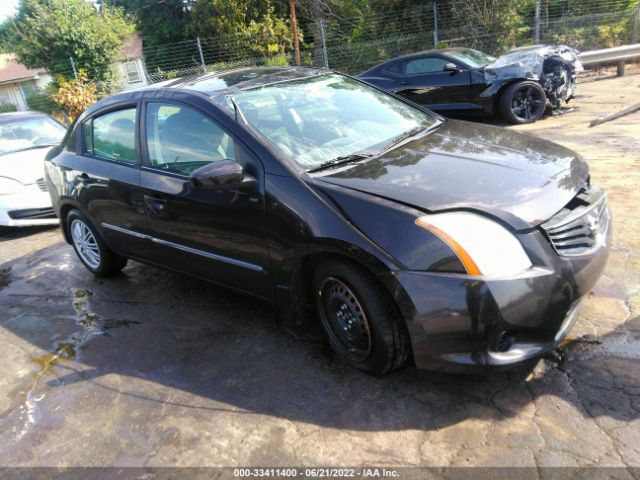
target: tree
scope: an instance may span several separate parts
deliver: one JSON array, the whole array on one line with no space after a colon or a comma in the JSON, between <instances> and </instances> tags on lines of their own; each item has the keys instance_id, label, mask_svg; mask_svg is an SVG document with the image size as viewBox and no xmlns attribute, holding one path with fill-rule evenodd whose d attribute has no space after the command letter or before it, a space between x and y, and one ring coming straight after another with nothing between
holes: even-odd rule
<instances>
[{"instance_id":1,"label":"tree","mask_svg":"<svg viewBox=\"0 0 640 480\"><path fill-rule=\"evenodd\" d=\"M125 12L135 18L136 30L144 39L145 46L155 47L182 41L187 39L187 30L191 17L191 10L196 0L165 0L161 1L139 0L103 0L103 8L110 9L114 5L123 8Z\"/></svg>"},{"instance_id":2,"label":"tree","mask_svg":"<svg viewBox=\"0 0 640 480\"><path fill-rule=\"evenodd\" d=\"M518 35L519 31L524 25L524 19L520 12L525 10L536 2L533 0L451 0L450 6L456 26L467 38L467 46L473 47L493 53L501 53L506 50L517 45L519 39Z\"/></svg>"},{"instance_id":3,"label":"tree","mask_svg":"<svg viewBox=\"0 0 640 480\"><path fill-rule=\"evenodd\" d=\"M73 75L70 58L74 59L77 68L85 70L89 78L97 80L107 80L113 78L113 63L121 49L124 39L133 33L133 27L125 18L122 10L118 8L103 9L101 13L84 0L21 0L16 16L5 23L3 32L1 36L3 49L16 54L19 62L30 68L46 68L52 75L70 79Z\"/></svg>"},{"instance_id":4,"label":"tree","mask_svg":"<svg viewBox=\"0 0 640 480\"><path fill-rule=\"evenodd\" d=\"M85 72L82 70L78 73L78 77L70 80L62 80L58 91L51 96L53 101L63 107L68 115L70 120L74 119L82 113L87 108L97 101L96 84L88 79Z\"/></svg>"},{"instance_id":5,"label":"tree","mask_svg":"<svg viewBox=\"0 0 640 480\"><path fill-rule=\"evenodd\" d=\"M240 0L233 2L226 0L197 0L193 5L188 31L192 37L199 36L210 40L211 47L224 49L233 54L243 54L264 55L282 53L292 50L292 37L291 30L285 19L286 9L282 13L282 8L287 6L287 2L267 0Z\"/></svg>"}]
</instances>

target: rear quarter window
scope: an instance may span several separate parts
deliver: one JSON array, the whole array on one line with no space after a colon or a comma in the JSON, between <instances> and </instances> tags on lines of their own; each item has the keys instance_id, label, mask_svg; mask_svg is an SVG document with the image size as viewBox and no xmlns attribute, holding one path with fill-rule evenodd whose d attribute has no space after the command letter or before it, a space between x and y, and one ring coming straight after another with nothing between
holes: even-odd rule
<instances>
[{"instance_id":1,"label":"rear quarter window","mask_svg":"<svg viewBox=\"0 0 640 480\"><path fill-rule=\"evenodd\" d=\"M137 158L135 144L136 120L136 107L131 107L106 113L95 117L85 122L83 126L83 149L85 154L92 155L100 158L130 163L137 163Z\"/></svg>"}]
</instances>

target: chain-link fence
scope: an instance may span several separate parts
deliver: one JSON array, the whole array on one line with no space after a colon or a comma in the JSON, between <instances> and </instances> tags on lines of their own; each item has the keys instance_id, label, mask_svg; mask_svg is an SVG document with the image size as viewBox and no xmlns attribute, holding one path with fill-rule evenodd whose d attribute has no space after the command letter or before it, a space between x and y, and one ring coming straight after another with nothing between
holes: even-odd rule
<instances>
[{"instance_id":1,"label":"chain-link fence","mask_svg":"<svg viewBox=\"0 0 640 480\"><path fill-rule=\"evenodd\" d=\"M449 2L437 1L424 2L432 7L419 9L411 22L404 20L405 11L389 15L372 15L352 21L336 18L325 20L325 54L330 68L356 74L390 58L427 49L450 47L471 47L492 54L500 54L513 47L543 43L566 44L583 51L638 42L640 5L622 0L597 2L586 0L582 2L566 2L563 9L561 3L549 0L538 0L533 8L521 13L515 18L500 11L475 11L473 0L460 7L461 3L454 0ZM353 30L362 26L386 34L378 38L370 38L363 40L353 40ZM384 24L395 25L395 33L379 27ZM485 2L484 7L492 2Z\"/></svg>"},{"instance_id":2,"label":"chain-link fence","mask_svg":"<svg viewBox=\"0 0 640 480\"><path fill-rule=\"evenodd\" d=\"M305 31L305 41L301 45L301 65L331 68L351 74L358 74L382 61L401 55L429 49L458 46L471 47L493 54L499 54L513 47L541 43L562 43L584 51L638 42L640 0L534 0L524 3L529 6L521 11L499 9L500 5L509 5L517 2L488 2L477 0L426 0L397 11L372 13L349 17L328 11L314 18L301 18ZM295 64L293 53L270 53L267 47L270 39L245 38L231 33L217 38L199 38L158 46L144 46L138 60L140 81L131 82L124 76L96 83L99 96L175 78L254 65L291 65ZM69 63L57 70L65 71L68 78L74 78L83 68L81 60L70 57ZM495 10L486 10L486 5L496 5Z\"/></svg>"}]
</instances>

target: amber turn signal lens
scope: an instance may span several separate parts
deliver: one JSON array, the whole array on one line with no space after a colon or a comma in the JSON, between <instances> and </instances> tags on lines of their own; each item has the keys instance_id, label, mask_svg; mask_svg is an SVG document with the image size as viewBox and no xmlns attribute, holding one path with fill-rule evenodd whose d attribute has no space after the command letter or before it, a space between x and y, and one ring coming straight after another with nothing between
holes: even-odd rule
<instances>
[{"instance_id":1,"label":"amber turn signal lens","mask_svg":"<svg viewBox=\"0 0 640 480\"><path fill-rule=\"evenodd\" d=\"M445 232L427 221L425 217L416 218L415 224L431 232L437 236L453 250L469 275L481 275L481 271L468 253L458 242Z\"/></svg>"}]
</instances>

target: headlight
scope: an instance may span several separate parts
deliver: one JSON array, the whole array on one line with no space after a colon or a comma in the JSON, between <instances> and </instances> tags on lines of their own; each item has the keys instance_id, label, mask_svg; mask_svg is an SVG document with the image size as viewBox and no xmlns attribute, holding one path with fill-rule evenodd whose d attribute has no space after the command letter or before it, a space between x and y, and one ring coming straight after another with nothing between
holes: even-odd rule
<instances>
[{"instance_id":1,"label":"headlight","mask_svg":"<svg viewBox=\"0 0 640 480\"><path fill-rule=\"evenodd\" d=\"M532 266L531 262L518 239L500 224L479 215L467 212L452 212L440 214L428 215L417 218L415 224L432 232L442 240L454 251L469 275L511 275L524 271Z\"/></svg>"},{"instance_id":2,"label":"headlight","mask_svg":"<svg viewBox=\"0 0 640 480\"><path fill-rule=\"evenodd\" d=\"M23 188L23 184L17 181L10 178L4 177L0 177L0 195L14 193L19 191Z\"/></svg>"}]
</instances>

